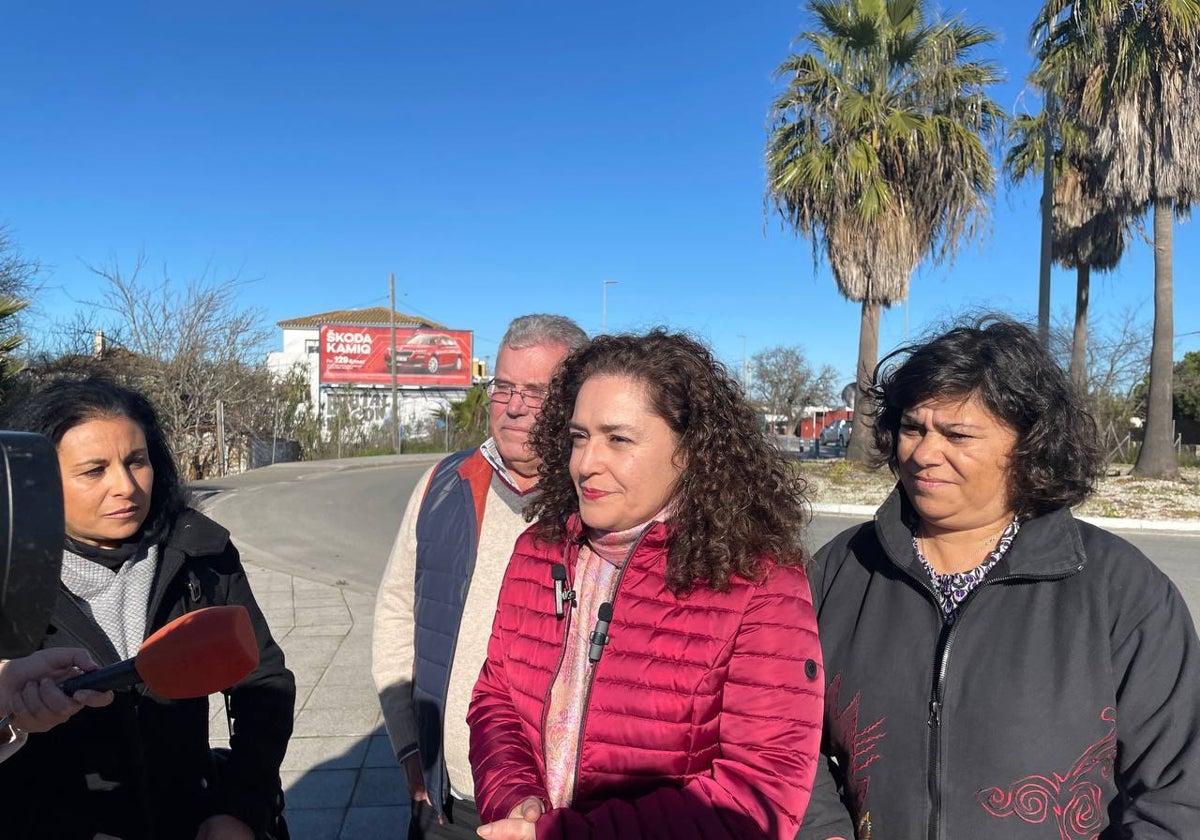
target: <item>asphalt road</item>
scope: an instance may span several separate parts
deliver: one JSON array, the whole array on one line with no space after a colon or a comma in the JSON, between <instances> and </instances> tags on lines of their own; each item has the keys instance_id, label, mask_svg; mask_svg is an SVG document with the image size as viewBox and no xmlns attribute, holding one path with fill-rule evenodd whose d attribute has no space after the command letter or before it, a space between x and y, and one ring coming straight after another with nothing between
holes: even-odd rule
<instances>
[{"instance_id":1,"label":"asphalt road","mask_svg":"<svg viewBox=\"0 0 1200 840\"><path fill-rule=\"evenodd\" d=\"M275 465L218 481L193 485L202 509L230 530L243 553L267 568L331 584L340 584L358 592L373 594L383 570L404 509L415 483L437 456L417 455ZM1160 533L1133 531L1120 534L1135 544L1174 580L1185 596L1193 616L1200 616L1200 534ZM809 545L818 547L862 518L818 514L809 529Z\"/></svg>"},{"instance_id":2,"label":"asphalt road","mask_svg":"<svg viewBox=\"0 0 1200 840\"><path fill-rule=\"evenodd\" d=\"M213 482L193 484L201 509L230 530L241 552L262 566L324 583L344 585L357 592L374 593L388 557L407 501L422 473L438 459L435 454L279 464Z\"/></svg>"}]
</instances>

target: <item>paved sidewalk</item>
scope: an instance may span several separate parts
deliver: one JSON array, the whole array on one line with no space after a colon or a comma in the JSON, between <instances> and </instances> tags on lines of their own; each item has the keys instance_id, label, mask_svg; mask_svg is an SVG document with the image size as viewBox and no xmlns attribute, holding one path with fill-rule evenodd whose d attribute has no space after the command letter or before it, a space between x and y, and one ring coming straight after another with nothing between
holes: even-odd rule
<instances>
[{"instance_id":1,"label":"paved sidewalk","mask_svg":"<svg viewBox=\"0 0 1200 840\"><path fill-rule=\"evenodd\" d=\"M404 840L410 813L405 784L384 730L370 670L373 597L255 566L254 557L243 557L249 580L297 683L295 728L282 769L287 821L295 840ZM221 696L212 699L211 737L214 745L227 744L228 732Z\"/></svg>"}]
</instances>

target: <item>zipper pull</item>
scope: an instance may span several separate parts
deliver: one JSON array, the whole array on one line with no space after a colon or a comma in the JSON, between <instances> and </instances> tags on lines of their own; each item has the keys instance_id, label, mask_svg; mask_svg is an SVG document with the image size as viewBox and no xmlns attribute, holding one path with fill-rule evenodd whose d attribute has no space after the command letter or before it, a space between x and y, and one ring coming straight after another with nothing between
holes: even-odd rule
<instances>
[{"instance_id":1,"label":"zipper pull","mask_svg":"<svg viewBox=\"0 0 1200 840\"><path fill-rule=\"evenodd\" d=\"M927 723L931 728L940 725L940 703L935 699L930 701L930 715Z\"/></svg>"}]
</instances>

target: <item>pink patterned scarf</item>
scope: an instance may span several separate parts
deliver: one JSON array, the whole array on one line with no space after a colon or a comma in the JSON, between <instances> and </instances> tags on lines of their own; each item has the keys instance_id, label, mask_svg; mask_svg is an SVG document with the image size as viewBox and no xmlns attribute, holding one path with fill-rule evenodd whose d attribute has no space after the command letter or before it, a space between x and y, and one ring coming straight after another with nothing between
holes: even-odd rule
<instances>
[{"instance_id":1,"label":"pink patterned scarf","mask_svg":"<svg viewBox=\"0 0 1200 840\"><path fill-rule=\"evenodd\" d=\"M562 664L551 690L544 737L548 792L552 808L570 806L574 793L581 728L591 669L588 654L591 633L595 625L600 604L613 599L623 564L640 537L654 522L663 520L667 513L666 509L649 522L621 532L588 531L586 543L581 546L576 560L573 584L578 600L572 615Z\"/></svg>"}]
</instances>

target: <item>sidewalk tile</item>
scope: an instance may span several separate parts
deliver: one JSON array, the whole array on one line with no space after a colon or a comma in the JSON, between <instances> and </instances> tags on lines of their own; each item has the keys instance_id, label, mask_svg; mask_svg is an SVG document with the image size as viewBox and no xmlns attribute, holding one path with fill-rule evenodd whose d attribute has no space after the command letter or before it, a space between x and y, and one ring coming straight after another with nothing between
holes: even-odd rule
<instances>
[{"instance_id":1,"label":"sidewalk tile","mask_svg":"<svg viewBox=\"0 0 1200 840\"><path fill-rule=\"evenodd\" d=\"M329 671L343 671L365 677L365 683L373 686L373 680L371 676L371 659L370 650L356 650L344 644L330 663Z\"/></svg>"},{"instance_id":2,"label":"sidewalk tile","mask_svg":"<svg viewBox=\"0 0 1200 840\"><path fill-rule=\"evenodd\" d=\"M339 840L346 812L341 808L302 809L294 810L289 802L285 810L285 816L292 840Z\"/></svg>"},{"instance_id":3,"label":"sidewalk tile","mask_svg":"<svg viewBox=\"0 0 1200 840\"><path fill-rule=\"evenodd\" d=\"M352 623L351 617L344 605L325 605L305 606L298 602L296 606L295 627L337 624L342 625Z\"/></svg>"},{"instance_id":4,"label":"sidewalk tile","mask_svg":"<svg viewBox=\"0 0 1200 840\"><path fill-rule=\"evenodd\" d=\"M302 682L298 673L296 676L297 681L296 690L295 709L296 713L303 709L308 698L315 686L315 680Z\"/></svg>"},{"instance_id":5,"label":"sidewalk tile","mask_svg":"<svg viewBox=\"0 0 1200 840\"><path fill-rule=\"evenodd\" d=\"M247 562L244 566L252 588L256 594L270 592L292 592L294 588L293 579L290 575L269 570L264 567Z\"/></svg>"},{"instance_id":6,"label":"sidewalk tile","mask_svg":"<svg viewBox=\"0 0 1200 840\"><path fill-rule=\"evenodd\" d=\"M406 804L407 790L402 771L397 767L392 768L365 768L360 771L358 781L351 802L351 808L377 806L385 806Z\"/></svg>"},{"instance_id":7,"label":"sidewalk tile","mask_svg":"<svg viewBox=\"0 0 1200 840\"><path fill-rule=\"evenodd\" d=\"M289 743L286 756L282 765L283 770L305 771L315 769L357 769L362 766L368 750L368 742L364 738L353 736L315 736L311 737L293 737Z\"/></svg>"},{"instance_id":8,"label":"sidewalk tile","mask_svg":"<svg viewBox=\"0 0 1200 840\"><path fill-rule=\"evenodd\" d=\"M347 622L333 622L321 625L302 625L291 628L289 637L335 636L343 637L350 633L354 625Z\"/></svg>"},{"instance_id":9,"label":"sidewalk tile","mask_svg":"<svg viewBox=\"0 0 1200 840\"><path fill-rule=\"evenodd\" d=\"M326 708L335 709L356 708L375 708L378 704L378 694L373 685L343 685L320 683L314 690L307 700L306 708L313 709Z\"/></svg>"},{"instance_id":10,"label":"sidewalk tile","mask_svg":"<svg viewBox=\"0 0 1200 840\"><path fill-rule=\"evenodd\" d=\"M335 646L341 644L341 638L319 636L315 637L305 637L312 640L316 643L311 645L292 643L289 650L285 648L284 652L287 666L295 672L305 668L317 667L322 668L327 667L332 662L337 651ZM324 642L328 640L336 644L332 647Z\"/></svg>"},{"instance_id":11,"label":"sidewalk tile","mask_svg":"<svg viewBox=\"0 0 1200 840\"><path fill-rule=\"evenodd\" d=\"M357 771L349 769L343 770L314 769L306 771L281 771L288 812L309 808L344 808L348 806L355 786Z\"/></svg>"},{"instance_id":12,"label":"sidewalk tile","mask_svg":"<svg viewBox=\"0 0 1200 840\"><path fill-rule=\"evenodd\" d=\"M371 595L355 592L348 591L344 593L346 603L352 608L355 608L364 606L373 610L376 600L376 595L370 594Z\"/></svg>"},{"instance_id":13,"label":"sidewalk tile","mask_svg":"<svg viewBox=\"0 0 1200 840\"><path fill-rule=\"evenodd\" d=\"M320 678L321 685L361 686L369 688L375 686L371 676L369 666L357 665L345 665L336 661L327 668Z\"/></svg>"},{"instance_id":14,"label":"sidewalk tile","mask_svg":"<svg viewBox=\"0 0 1200 840\"><path fill-rule=\"evenodd\" d=\"M291 604L284 606L274 606L263 609L264 618L273 635L278 639L285 632L293 627L295 623L295 614Z\"/></svg>"},{"instance_id":15,"label":"sidewalk tile","mask_svg":"<svg viewBox=\"0 0 1200 840\"><path fill-rule=\"evenodd\" d=\"M387 735L373 735L370 739L363 764L364 767L398 767L398 761L392 747L391 742Z\"/></svg>"},{"instance_id":16,"label":"sidewalk tile","mask_svg":"<svg viewBox=\"0 0 1200 840\"><path fill-rule=\"evenodd\" d=\"M353 808L348 812L339 840L406 840L410 808L406 806L369 807Z\"/></svg>"},{"instance_id":17,"label":"sidewalk tile","mask_svg":"<svg viewBox=\"0 0 1200 840\"><path fill-rule=\"evenodd\" d=\"M304 709L297 715L293 734L298 737L319 736L362 736L370 732L378 722L380 714L377 708L367 709Z\"/></svg>"}]
</instances>

